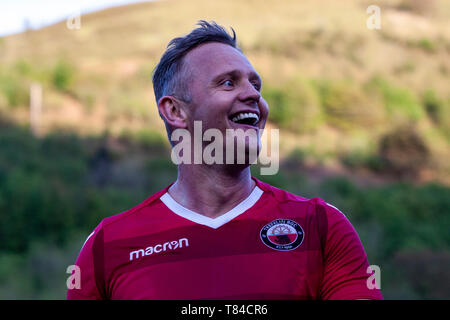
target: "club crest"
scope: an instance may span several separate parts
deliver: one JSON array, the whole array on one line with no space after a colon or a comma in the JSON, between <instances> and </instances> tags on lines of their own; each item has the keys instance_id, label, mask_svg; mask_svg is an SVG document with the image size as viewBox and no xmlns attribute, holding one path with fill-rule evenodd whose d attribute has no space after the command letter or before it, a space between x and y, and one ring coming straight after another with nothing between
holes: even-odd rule
<instances>
[{"instance_id":1,"label":"club crest","mask_svg":"<svg viewBox=\"0 0 450 320\"><path fill-rule=\"evenodd\" d=\"M296 222L292 220L288 219L276 219L266 225L261 229L260 234L261 239L264 244L273 249L281 251L288 251L293 250L300 246L303 241L304 237L304 232L301 226Z\"/></svg>"}]
</instances>

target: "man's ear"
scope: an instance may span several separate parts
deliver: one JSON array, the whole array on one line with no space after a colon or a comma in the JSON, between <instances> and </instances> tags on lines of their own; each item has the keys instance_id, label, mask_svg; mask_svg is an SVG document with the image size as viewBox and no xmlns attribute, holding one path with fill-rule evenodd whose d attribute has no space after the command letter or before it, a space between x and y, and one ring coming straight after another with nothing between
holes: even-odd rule
<instances>
[{"instance_id":1,"label":"man's ear","mask_svg":"<svg viewBox=\"0 0 450 320\"><path fill-rule=\"evenodd\" d=\"M164 96L159 100L158 105L158 109L160 114L171 127L175 129L178 128L187 128L187 115L182 105L182 102L172 96Z\"/></svg>"}]
</instances>

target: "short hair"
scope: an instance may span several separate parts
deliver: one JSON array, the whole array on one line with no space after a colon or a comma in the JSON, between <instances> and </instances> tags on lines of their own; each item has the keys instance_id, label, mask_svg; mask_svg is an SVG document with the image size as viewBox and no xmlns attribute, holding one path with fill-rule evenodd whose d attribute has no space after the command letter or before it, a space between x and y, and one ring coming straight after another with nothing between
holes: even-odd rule
<instances>
[{"instance_id":1,"label":"short hair","mask_svg":"<svg viewBox=\"0 0 450 320\"><path fill-rule=\"evenodd\" d=\"M201 20L196 24L200 26L185 36L172 39L169 43L166 50L162 56L153 73L153 86L157 104L161 97L167 95L171 95L189 103L191 99L188 86L188 76L183 65L183 59L188 52L202 44L210 42L220 42L231 46L240 51L236 43L236 34L232 27L232 37L224 28L213 21L210 23L204 20Z\"/></svg>"}]
</instances>

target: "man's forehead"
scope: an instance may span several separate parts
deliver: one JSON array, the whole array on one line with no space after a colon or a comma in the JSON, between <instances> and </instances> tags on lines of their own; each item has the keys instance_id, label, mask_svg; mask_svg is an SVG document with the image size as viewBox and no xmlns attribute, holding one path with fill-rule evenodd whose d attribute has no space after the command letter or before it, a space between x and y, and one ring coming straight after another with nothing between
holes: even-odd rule
<instances>
[{"instance_id":1,"label":"man's forehead","mask_svg":"<svg viewBox=\"0 0 450 320\"><path fill-rule=\"evenodd\" d=\"M212 76L226 70L237 69L243 69L255 72L253 67L249 61L240 51L229 45L217 42L209 42L201 45L190 51L185 57L184 63L190 66L191 72L195 73L199 71L207 72L211 76Z\"/></svg>"}]
</instances>

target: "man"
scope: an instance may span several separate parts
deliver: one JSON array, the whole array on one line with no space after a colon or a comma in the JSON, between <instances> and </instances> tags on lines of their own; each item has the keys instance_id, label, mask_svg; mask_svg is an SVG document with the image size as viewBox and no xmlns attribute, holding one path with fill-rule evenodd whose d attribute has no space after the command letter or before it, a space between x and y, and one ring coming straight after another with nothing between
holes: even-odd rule
<instances>
[{"instance_id":1,"label":"man","mask_svg":"<svg viewBox=\"0 0 450 320\"><path fill-rule=\"evenodd\" d=\"M268 105L261 96L261 79L249 61L237 47L235 32L232 37L218 24L201 21L199 27L186 36L172 40L154 72L153 81L159 112L165 123L169 137L174 148L183 142L174 138L179 130L195 135L196 125L201 124L201 134L213 129L223 134L224 147L215 149L218 162L195 161L195 151L178 165L178 177L174 183L150 197L141 204L123 213L104 219L87 239L76 262L81 272L81 288L68 290L68 299L382 299L380 290L368 288L368 262L362 245L353 227L340 211L318 198L306 199L276 188L251 177L249 155L253 149L261 150L259 138L268 116ZM227 161L225 153L237 150L232 144L237 141L244 145L245 162ZM253 132L257 135L227 136L230 131ZM205 140L202 140L201 152L206 150ZM191 150L184 149L181 156L186 156ZM187 145L195 149L192 139Z\"/></svg>"}]
</instances>

